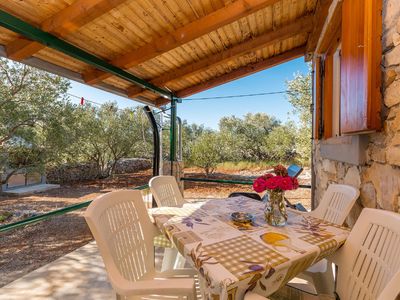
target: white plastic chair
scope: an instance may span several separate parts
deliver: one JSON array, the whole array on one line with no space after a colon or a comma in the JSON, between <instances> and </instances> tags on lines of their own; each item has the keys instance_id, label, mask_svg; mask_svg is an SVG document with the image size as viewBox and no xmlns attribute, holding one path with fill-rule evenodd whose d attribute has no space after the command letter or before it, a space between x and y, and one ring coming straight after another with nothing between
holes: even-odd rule
<instances>
[{"instance_id":1,"label":"white plastic chair","mask_svg":"<svg viewBox=\"0 0 400 300\"><path fill-rule=\"evenodd\" d=\"M100 196L90 204L85 213L85 218L95 239L102 257L111 283L117 294L117 299L135 299L143 295L170 295L195 299L195 281L191 278L165 279L165 275L180 275L185 272L165 273L156 273L154 266L154 254L153 239L159 232L150 220L140 191L125 190L111 192Z\"/></svg>"},{"instance_id":2,"label":"white plastic chair","mask_svg":"<svg viewBox=\"0 0 400 300\"><path fill-rule=\"evenodd\" d=\"M343 247L338 250L332 257L332 261L338 266L337 285L336 291L341 300L365 299L390 300L394 300L400 292L400 257L399 253L400 245L400 215L397 213L375 209L364 208L362 212Z\"/></svg>"},{"instance_id":3,"label":"white plastic chair","mask_svg":"<svg viewBox=\"0 0 400 300\"><path fill-rule=\"evenodd\" d=\"M314 217L322 219L335 224L342 225L350 212L352 208L360 193L358 189L348 185L338 184L330 184L324 194L317 208L307 214Z\"/></svg>"},{"instance_id":4,"label":"white plastic chair","mask_svg":"<svg viewBox=\"0 0 400 300\"><path fill-rule=\"evenodd\" d=\"M330 258L338 266L336 292L341 300L395 300L400 293L400 257L399 253L400 245L400 214L383 210L364 208L344 245ZM260 300L265 298L253 293L247 293L244 300Z\"/></svg>"},{"instance_id":5,"label":"white plastic chair","mask_svg":"<svg viewBox=\"0 0 400 300\"><path fill-rule=\"evenodd\" d=\"M343 225L344 222L358 198L360 193L358 189L348 185L338 184L330 184L324 194L317 208L314 210L304 214L311 216L339 225ZM333 272L331 264L327 259L323 259L312 266L302 273L298 277L314 283L315 288L318 293L331 294L333 291L332 280L333 282ZM295 287L295 285L288 283L289 286Z\"/></svg>"},{"instance_id":6,"label":"white plastic chair","mask_svg":"<svg viewBox=\"0 0 400 300\"><path fill-rule=\"evenodd\" d=\"M155 199L157 206L162 207L160 206L169 207L180 207L186 203L179 189L178 185L174 176L165 176L155 176L149 181L149 185L151 192Z\"/></svg>"},{"instance_id":7,"label":"white plastic chair","mask_svg":"<svg viewBox=\"0 0 400 300\"><path fill-rule=\"evenodd\" d=\"M179 189L178 185L174 176L166 176L162 175L153 177L149 182L150 190L156 202L158 207L182 207L186 202L183 197ZM183 256L179 254L176 248L165 248L163 262L161 270L163 271L171 269L176 269L183 268L185 264L185 260Z\"/></svg>"}]
</instances>

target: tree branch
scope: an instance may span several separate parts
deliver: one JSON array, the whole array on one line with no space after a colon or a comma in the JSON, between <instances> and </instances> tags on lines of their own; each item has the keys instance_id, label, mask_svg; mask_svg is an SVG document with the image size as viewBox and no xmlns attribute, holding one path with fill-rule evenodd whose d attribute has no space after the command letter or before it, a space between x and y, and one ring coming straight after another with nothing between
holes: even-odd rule
<instances>
[{"instance_id":1,"label":"tree branch","mask_svg":"<svg viewBox=\"0 0 400 300\"><path fill-rule=\"evenodd\" d=\"M35 124L35 120L31 119L29 119L19 123L12 127L4 137L0 138L0 146L3 146L4 143L13 137L14 133L20 128L24 126L28 126L33 127Z\"/></svg>"}]
</instances>

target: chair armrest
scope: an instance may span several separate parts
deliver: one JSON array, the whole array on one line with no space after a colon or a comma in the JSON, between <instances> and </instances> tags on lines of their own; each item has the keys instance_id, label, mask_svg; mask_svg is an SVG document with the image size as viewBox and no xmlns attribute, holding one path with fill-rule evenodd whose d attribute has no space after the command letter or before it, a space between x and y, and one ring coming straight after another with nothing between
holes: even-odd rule
<instances>
[{"instance_id":1,"label":"chair armrest","mask_svg":"<svg viewBox=\"0 0 400 300\"><path fill-rule=\"evenodd\" d=\"M168 270L161 272L156 272L155 277L158 278L169 278L177 276L190 276L192 277L198 274L196 270L191 268L185 268L181 269L178 269Z\"/></svg>"},{"instance_id":2,"label":"chair armrest","mask_svg":"<svg viewBox=\"0 0 400 300\"><path fill-rule=\"evenodd\" d=\"M114 286L114 288L118 294L123 296L144 295L156 294L157 295L189 295L193 293L195 287L195 283L194 279L188 279L165 279L143 280L135 282L129 282L129 284L123 284L119 286Z\"/></svg>"}]
</instances>

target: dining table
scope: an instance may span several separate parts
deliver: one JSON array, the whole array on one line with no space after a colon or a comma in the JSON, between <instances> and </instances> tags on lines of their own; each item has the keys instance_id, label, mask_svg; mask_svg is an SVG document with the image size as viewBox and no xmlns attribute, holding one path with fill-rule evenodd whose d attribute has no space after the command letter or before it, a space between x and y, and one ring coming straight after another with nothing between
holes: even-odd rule
<instances>
[{"instance_id":1,"label":"dining table","mask_svg":"<svg viewBox=\"0 0 400 300\"><path fill-rule=\"evenodd\" d=\"M344 244L350 232L348 228L313 217L307 213L289 209L287 211L288 218L286 226L276 227L267 224L264 215L264 202L240 196L223 199L209 199L199 202L187 203L180 207L162 207L150 209L149 213L153 222L194 268L198 271L203 299L212 299L229 300L242 299L247 291L252 291L266 297L272 294L282 287L297 275L313 264L329 256ZM237 223L232 220L231 215L236 212L250 213L253 217L250 223Z\"/></svg>"}]
</instances>

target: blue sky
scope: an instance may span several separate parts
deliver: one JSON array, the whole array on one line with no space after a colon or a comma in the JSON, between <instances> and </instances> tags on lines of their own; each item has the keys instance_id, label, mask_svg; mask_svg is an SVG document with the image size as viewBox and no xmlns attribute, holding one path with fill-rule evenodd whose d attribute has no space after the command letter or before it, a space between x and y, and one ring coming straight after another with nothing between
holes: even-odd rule
<instances>
[{"instance_id":1,"label":"blue sky","mask_svg":"<svg viewBox=\"0 0 400 300\"><path fill-rule=\"evenodd\" d=\"M183 100L183 103L178 104L178 116L190 123L204 124L207 127L217 129L219 120L223 117L234 115L240 118L247 113L263 112L274 116L284 122L289 118L295 119L291 113L292 107L283 93L277 95L265 95L261 96L227 99L197 100ZM293 74L299 71L306 74L308 68L303 57L272 68L217 87L189 97L188 98L210 97L243 94L270 92L281 91L285 90L285 81L293 78ZM116 101L121 108L128 107L134 107L141 104L138 102L114 95L76 82L72 82L72 86L68 93L100 103L108 101ZM79 100L72 98L72 101L79 102Z\"/></svg>"}]
</instances>

